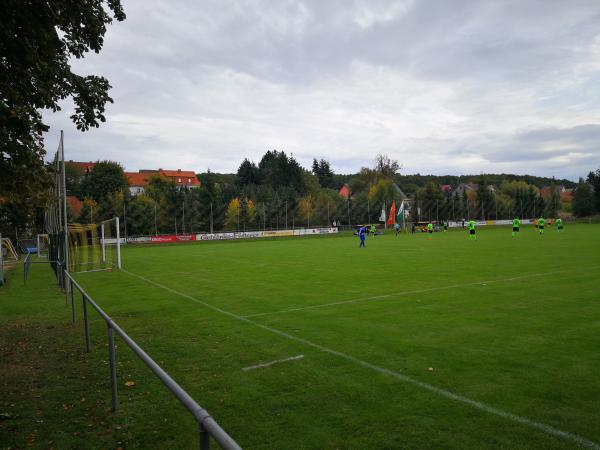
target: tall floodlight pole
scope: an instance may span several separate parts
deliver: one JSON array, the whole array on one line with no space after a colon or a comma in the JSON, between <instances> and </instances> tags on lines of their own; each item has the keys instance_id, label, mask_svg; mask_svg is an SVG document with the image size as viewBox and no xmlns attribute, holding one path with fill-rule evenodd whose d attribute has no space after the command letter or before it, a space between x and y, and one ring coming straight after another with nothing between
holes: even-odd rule
<instances>
[{"instance_id":1,"label":"tall floodlight pole","mask_svg":"<svg viewBox=\"0 0 600 450\"><path fill-rule=\"evenodd\" d=\"M327 218L328 226L331 226L330 215L330 209L329 200L328 198L327 207Z\"/></svg>"},{"instance_id":2,"label":"tall floodlight pole","mask_svg":"<svg viewBox=\"0 0 600 450\"><path fill-rule=\"evenodd\" d=\"M121 258L120 227L119 218L117 215L116 220L116 239L117 259L117 266L120 270L121 266Z\"/></svg>"},{"instance_id":3,"label":"tall floodlight pole","mask_svg":"<svg viewBox=\"0 0 600 450\"><path fill-rule=\"evenodd\" d=\"M369 223L371 222L370 207L370 201L368 197L369 196L367 196L368 218L367 222Z\"/></svg>"},{"instance_id":4,"label":"tall floodlight pole","mask_svg":"<svg viewBox=\"0 0 600 450\"><path fill-rule=\"evenodd\" d=\"M524 217L523 214L523 204L522 197L520 198L521 214L521 219L522 221Z\"/></svg>"},{"instance_id":5,"label":"tall floodlight pole","mask_svg":"<svg viewBox=\"0 0 600 450\"><path fill-rule=\"evenodd\" d=\"M349 230L351 225L350 218L349 201L349 198L347 198L347 210L348 222Z\"/></svg>"},{"instance_id":6,"label":"tall floodlight pole","mask_svg":"<svg viewBox=\"0 0 600 450\"><path fill-rule=\"evenodd\" d=\"M439 202L436 198L436 220L439 224Z\"/></svg>"},{"instance_id":7,"label":"tall floodlight pole","mask_svg":"<svg viewBox=\"0 0 600 450\"><path fill-rule=\"evenodd\" d=\"M498 206L496 194L494 194L495 206L495 220L498 220Z\"/></svg>"},{"instance_id":8,"label":"tall floodlight pole","mask_svg":"<svg viewBox=\"0 0 600 450\"><path fill-rule=\"evenodd\" d=\"M285 206L285 229L288 229L288 202L286 199Z\"/></svg>"},{"instance_id":9,"label":"tall floodlight pole","mask_svg":"<svg viewBox=\"0 0 600 450\"><path fill-rule=\"evenodd\" d=\"M266 208L264 202L263 203L263 231L267 230L266 229Z\"/></svg>"},{"instance_id":10,"label":"tall floodlight pole","mask_svg":"<svg viewBox=\"0 0 600 450\"><path fill-rule=\"evenodd\" d=\"M66 181L65 165L64 150L64 133L62 129L61 131L60 143L61 157L62 162L61 167L62 176L63 212L64 238L64 247L63 245L64 256L65 270L68 270L69 265L68 254L68 224L67 220ZM68 283L65 282L64 285L65 291L68 291Z\"/></svg>"},{"instance_id":11,"label":"tall floodlight pole","mask_svg":"<svg viewBox=\"0 0 600 450\"><path fill-rule=\"evenodd\" d=\"M154 201L154 219L155 231L155 235L158 235L157 228L157 203L158 202Z\"/></svg>"},{"instance_id":12,"label":"tall floodlight pole","mask_svg":"<svg viewBox=\"0 0 600 450\"><path fill-rule=\"evenodd\" d=\"M456 221L455 210L454 199L454 195L452 195L452 212L453 220Z\"/></svg>"},{"instance_id":13,"label":"tall floodlight pole","mask_svg":"<svg viewBox=\"0 0 600 450\"><path fill-rule=\"evenodd\" d=\"M211 201L210 204L210 233L213 234L213 206Z\"/></svg>"},{"instance_id":14,"label":"tall floodlight pole","mask_svg":"<svg viewBox=\"0 0 600 450\"><path fill-rule=\"evenodd\" d=\"M184 195L184 199L182 203L182 231L185 235L185 193Z\"/></svg>"},{"instance_id":15,"label":"tall floodlight pole","mask_svg":"<svg viewBox=\"0 0 600 450\"><path fill-rule=\"evenodd\" d=\"M127 239L127 227L126 210L126 205L124 200L123 205L124 225L124 231L125 239Z\"/></svg>"}]
</instances>

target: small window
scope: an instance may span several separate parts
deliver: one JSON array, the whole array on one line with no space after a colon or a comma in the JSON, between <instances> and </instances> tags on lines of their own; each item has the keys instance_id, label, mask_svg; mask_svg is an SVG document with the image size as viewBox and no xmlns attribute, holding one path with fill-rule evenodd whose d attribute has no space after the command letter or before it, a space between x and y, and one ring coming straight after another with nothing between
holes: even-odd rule
<instances>
[{"instance_id":1,"label":"small window","mask_svg":"<svg viewBox=\"0 0 600 450\"><path fill-rule=\"evenodd\" d=\"M181 183L181 178L178 178L178 182Z\"/></svg>"},{"instance_id":2,"label":"small window","mask_svg":"<svg viewBox=\"0 0 600 450\"><path fill-rule=\"evenodd\" d=\"M188 183L191 183L191 178L188 178Z\"/></svg>"}]
</instances>

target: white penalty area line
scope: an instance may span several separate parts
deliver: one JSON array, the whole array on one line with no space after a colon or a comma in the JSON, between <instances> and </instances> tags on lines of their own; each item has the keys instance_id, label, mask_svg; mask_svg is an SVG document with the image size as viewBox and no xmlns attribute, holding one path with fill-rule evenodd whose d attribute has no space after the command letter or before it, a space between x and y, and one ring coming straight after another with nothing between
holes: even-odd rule
<instances>
[{"instance_id":1,"label":"white penalty area line","mask_svg":"<svg viewBox=\"0 0 600 450\"><path fill-rule=\"evenodd\" d=\"M242 368L242 371L246 371L263 368L269 367L276 364L292 361L297 360L304 358L304 355L296 355L298 356L294 356L282 359L276 360L266 363L259 364Z\"/></svg>"},{"instance_id":2,"label":"white penalty area line","mask_svg":"<svg viewBox=\"0 0 600 450\"><path fill-rule=\"evenodd\" d=\"M480 286L494 283L498 283L538 277L576 271L580 269L565 269L567 270L551 271L529 274L507 278L458 284L429 288L408 291L404 291L382 295L345 300L301 307L291 308L275 311L245 315L242 317L250 318L301 311L349 304L388 299L392 297L399 297L433 292L437 291L476 286ZM594 269L598 267L590 267L587 269Z\"/></svg>"},{"instance_id":3,"label":"white penalty area line","mask_svg":"<svg viewBox=\"0 0 600 450\"><path fill-rule=\"evenodd\" d=\"M600 450L600 445L584 437L558 429L546 424L540 423L526 417L516 415L494 407L445 390L398 372L378 366L352 356L312 342L306 339L292 335L242 316L237 315L208 303L137 274L121 269L121 271L155 286L204 306L207 308L225 315L237 320L242 321L285 338L319 350L325 353L336 356L381 374L387 375L437 394L442 397L468 405L476 409L501 417L542 432L548 435L570 441L591 449Z\"/></svg>"}]
</instances>

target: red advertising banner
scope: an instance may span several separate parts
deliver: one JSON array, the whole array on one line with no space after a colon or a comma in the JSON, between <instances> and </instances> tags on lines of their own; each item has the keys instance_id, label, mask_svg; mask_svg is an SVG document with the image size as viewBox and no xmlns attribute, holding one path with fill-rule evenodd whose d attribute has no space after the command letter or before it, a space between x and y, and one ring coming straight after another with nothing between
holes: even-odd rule
<instances>
[{"instance_id":1,"label":"red advertising banner","mask_svg":"<svg viewBox=\"0 0 600 450\"><path fill-rule=\"evenodd\" d=\"M171 235L153 236L150 238L150 242L155 243L168 243L188 241L196 241L196 235L191 234L189 235Z\"/></svg>"}]
</instances>

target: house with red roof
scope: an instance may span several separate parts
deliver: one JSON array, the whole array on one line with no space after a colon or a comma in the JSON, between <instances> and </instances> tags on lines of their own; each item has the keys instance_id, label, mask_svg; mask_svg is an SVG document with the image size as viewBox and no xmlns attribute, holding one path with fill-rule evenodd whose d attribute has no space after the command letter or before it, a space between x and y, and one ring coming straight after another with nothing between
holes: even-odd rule
<instances>
[{"instance_id":1,"label":"house with red roof","mask_svg":"<svg viewBox=\"0 0 600 450\"><path fill-rule=\"evenodd\" d=\"M191 171L182 171L181 169L173 170L169 170L159 169L158 172L163 176L168 178L175 183L175 185L181 188L197 188L201 185L197 177L195 172Z\"/></svg>"},{"instance_id":2,"label":"house with red roof","mask_svg":"<svg viewBox=\"0 0 600 450\"><path fill-rule=\"evenodd\" d=\"M96 163L91 161L87 162L82 162L70 160L65 164L74 166L79 167L81 168L84 174L89 174L93 168L96 164Z\"/></svg>"},{"instance_id":3,"label":"house with red roof","mask_svg":"<svg viewBox=\"0 0 600 450\"><path fill-rule=\"evenodd\" d=\"M144 193L147 186L151 178L155 176L163 177L168 179L176 185L180 189L199 188L201 185L194 171L170 170L161 169L155 170L141 170L138 172L124 172L129 182L129 187L131 195L136 196Z\"/></svg>"},{"instance_id":4,"label":"house with red roof","mask_svg":"<svg viewBox=\"0 0 600 450\"><path fill-rule=\"evenodd\" d=\"M124 172L129 184L129 189L132 196L136 196L141 194L145 192L145 189L149 182L150 178L154 175L158 175L158 172Z\"/></svg>"}]
</instances>

